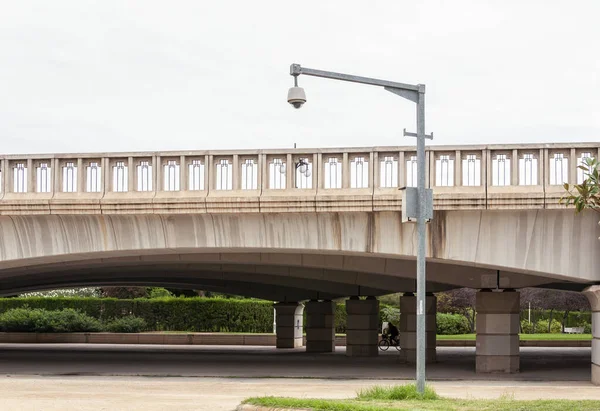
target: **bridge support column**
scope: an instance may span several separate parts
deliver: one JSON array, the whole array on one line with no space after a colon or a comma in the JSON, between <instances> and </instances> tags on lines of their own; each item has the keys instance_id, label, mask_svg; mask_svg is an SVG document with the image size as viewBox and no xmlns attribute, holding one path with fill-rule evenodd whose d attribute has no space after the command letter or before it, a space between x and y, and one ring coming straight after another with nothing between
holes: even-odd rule
<instances>
[{"instance_id":1,"label":"bridge support column","mask_svg":"<svg viewBox=\"0 0 600 411\"><path fill-rule=\"evenodd\" d=\"M592 313L592 355L591 353L592 361L591 380L593 384L600 385L600 286L597 285L586 288L583 292L590 302Z\"/></svg>"},{"instance_id":2,"label":"bridge support column","mask_svg":"<svg viewBox=\"0 0 600 411\"><path fill-rule=\"evenodd\" d=\"M304 304L293 302L291 303L285 302L275 303L276 317L276 348L295 348L303 346L303 318Z\"/></svg>"},{"instance_id":3,"label":"bridge support column","mask_svg":"<svg viewBox=\"0 0 600 411\"><path fill-rule=\"evenodd\" d=\"M407 363L416 363L416 336L417 300L413 293L405 293L400 299L400 316L399 331L401 355ZM437 298L431 293L426 293L426 300L425 308L426 320L426 363L432 363L436 361L436 326Z\"/></svg>"},{"instance_id":4,"label":"bridge support column","mask_svg":"<svg viewBox=\"0 0 600 411\"><path fill-rule=\"evenodd\" d=\"M347 322L346 345L346 355L352 357L369 357L378 355L378 337L379 315L379 301L374 297L371 296L364 300L360 300L359 297L352 297L346 301Z\"/></svg>"},{"instance_id":5,"label":"bridge support column","mask_svg":"<svg viewBox=\"0 0 600 411\"><path fill-rule=\"evenodd\" d=\"M306 351L315 353L322 352L335 352L335 311L336 303L331 301L320 301L311 300L306 305Z\"/></svg>"},{"instance_id":6,"label":"bridge support column","mask_svg":"<svg viewBox=\"0 0 600 411\"><path fill-rule=\"evenodd\" d=\"M476 373L515 373L519 371L520 362L519 357L519 321L520 299L519 293L511 289L507 289L502 292L493 292L489 290L482 290L476 294Z\"/></svg>"}]
</instances>

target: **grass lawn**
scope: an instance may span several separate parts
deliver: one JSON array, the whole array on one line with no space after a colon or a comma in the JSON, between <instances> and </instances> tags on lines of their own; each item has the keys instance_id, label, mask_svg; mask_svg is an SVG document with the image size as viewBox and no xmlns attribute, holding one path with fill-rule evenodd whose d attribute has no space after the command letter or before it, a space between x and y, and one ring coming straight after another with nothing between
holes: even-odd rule
<instances>
[{"instance_id":1,"label":"grass lawn","mask_svg":"<svg viewBox=\"0 0 600 411\"><path fill-rule=\"evenodd\" d=\"M556 340L592 340L592 334L520 334L520 340L537 340L541 341ZM459 335L437 335L437 340L475 340L476 334L461 334Z\"/></svg>"},{"instance_id":2,"label":"grass lawn","mask_svg":"<svg viewBox=\"0 0 600 411\"><path fill-rule=\"evenodd\" d=\"M400 400L396 401L364 400L355 399L351 400L296 399L290 398L263 397L250 399L245 403L275 408L289 409L293 408L305 410L326 411L397 411L404 410L437 411L441 410L454 411L479 411L483 410L496 411L562 411L566 410L589 411L597 411L600 406L599 401L585 400L580 401L568 400L550 400L522 401L506 399L486 400L461 400L449 399L427 400Z\"/></svg>"},{"instance_id":3,"label":"grass lawn","mask_svg":"<svg viewBox=\"0 0 600 411\"><path fill-rule=\"evenodd\" d=\"M418 394L414 384L400 386L384 387L374 387L358 393L356 399L340 400L314 399L273 397L260 397L247 399L244 403L274 408L296 409L322 411L388 411L411 410L428 411L439 410L474 411L483 410L514 411L553 411L572 410L585 411L598 410L600 405L599 401L585 400L544 400L526 401L514 400L508 397L502 397L494 400L456 399L441 398L429 387L423 395Z\"/></svg>"}]
</instances>

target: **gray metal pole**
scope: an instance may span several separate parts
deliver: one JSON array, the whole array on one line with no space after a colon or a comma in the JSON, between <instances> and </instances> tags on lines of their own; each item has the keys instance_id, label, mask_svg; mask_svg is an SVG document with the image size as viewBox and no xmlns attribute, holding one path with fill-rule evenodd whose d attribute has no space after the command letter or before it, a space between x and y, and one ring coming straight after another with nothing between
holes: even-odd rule
<instances>
[{"instance_id":1,"label":"gray metal pole","mask_svg":"<svg viewBox=\"0 0 600 411\"><path fill-rule=\"evenodd\" d=\"M425 145L425 85L419 85L418 99L417 104L417 185L419 205L418 207L417 230L418 239L417 260L417 308L416 363L416 375L417 391L423 394L425 387L425 383L426 323L425 307L426 291L426 222L424 217L426 212L426 203L425 184L426 180Z\"/></svg>"},{"instance_id":2,"label":"gray metal pole","mask_svg":"<svg viewBox=\"0 0 600 411\"><path fill-rule=\"evenodd\" d=\"M426 337L425 332L426 266L426 198L425 177L426 173L425 152L425 139L434 137L425 135L425 84L413 85L326 71L318 70L302 67L298 64L291 64L290 69L290 76L306 75L365 84L384 87L388 91L414 102L417 104L417 134L403 132L404 135L417 136L417 179L418 201L417 224L418 247L417 252L417 361L416 375L418 392L423 393L425 386L425 367Z\"/></svg>"}]
</instances>

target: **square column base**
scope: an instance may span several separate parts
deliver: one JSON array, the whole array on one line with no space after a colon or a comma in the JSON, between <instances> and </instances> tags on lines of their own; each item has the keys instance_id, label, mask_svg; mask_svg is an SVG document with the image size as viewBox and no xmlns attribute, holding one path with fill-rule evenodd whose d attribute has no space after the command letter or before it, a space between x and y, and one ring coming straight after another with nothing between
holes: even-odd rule
<instances>
[{"instance_id":1,"label":"square column base","mask_svg":"<svg viewBox=\"0 0 600 411\"><path fill-rule=\"evenodd\" d=\"M514 356L497 356L486 355L482 356L476 356L476 373L519 373L520 359L518 355Z\"/></svg>"}]
</instances>

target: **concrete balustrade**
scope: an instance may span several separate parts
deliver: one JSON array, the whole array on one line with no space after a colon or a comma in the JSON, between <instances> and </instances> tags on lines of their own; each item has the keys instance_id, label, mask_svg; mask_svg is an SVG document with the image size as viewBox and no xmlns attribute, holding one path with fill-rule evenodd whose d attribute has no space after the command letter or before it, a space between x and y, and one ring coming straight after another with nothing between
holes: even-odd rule
<instances>
[{"instance_id":1,"label":"concrete balustrade","mask_svg":"<svg viewBox=\"0 0 600 411\"><path fill-rule=\"evenodd\" d=\"M318 301L312 300L307 302L305 307L306 315L306 352L335 352L335 315L336 303L331 301Z\"/></svg>"},{"instance_id":2,"label":"concrete balustrade","mask_svg":"<svg viewBox=\"0 0 600 411\"><path fill-rule=\"evenodd\" d=\"M281 302L276 304L275 303L276 317L276 348L297 348L303 346L303 318L304 304L293 302Z\"/></svg>"},{"instance_id":3,"label":"concrete balustrade","mask_svg":"<svg viewBox=\"0 0 600 411\"><path fill-rule=\"evenodd\" d=\"M400 317L399 332L401 352L400 353L404 360L409 363L416 363L416 348L417 298L411 293L405 293L400 299ZM431 363L436 362L436 315L437 311L436 307L437 299L433 294L427 293L425 305L426 325L426 362Z\"/></svg>"},{"instance_id":4,"label":"concrete balustrade","mask_svg":"<svg viewBox=\"0 0 600 411\"><path fill-rule=\"evenodd\" d=\"M401 204L397 189L404 186L416 186L416 159L414 147L372 147L365 148L165 152L109 153L42 155L11 155L1 157L0 213L9 214L157 213L166 211L172 213L343 211L396 211ZM565 182L575 183L582 179L582 172L576 168L586 156L600 157L600 145L592 143L567 144L497 145L481 146L431 146L427 148L427 184L434 189L434 207L439 210L485 209L556 208Z\"/></svg>"},{"instance_id":5,"label":"concrete balustrade","mask_svg":"<svg viewBox=\"0 0 600 411\"><path fill-rule=\"evenodd\" d=\"M369 357L378 355L378 347L379 301L374 297L369 297L365 300L361 300L357 297L352 297L346 301L347 322L346 339L346 355L352 357Z\"/></svg>"},{"instance_id":6,"label":"concrete balustrade","mask_svg":"<svg viewBox=\"0 0 600 411\"><path fill-rule=\"evenodd\" d=\"M476 372L481 373L515 373L519 371L519 323L520 301L519 293L513 290L505 290L501 292L493 292L489 290L482 290L476 294Z\"/></svg>"}]
</instances>

